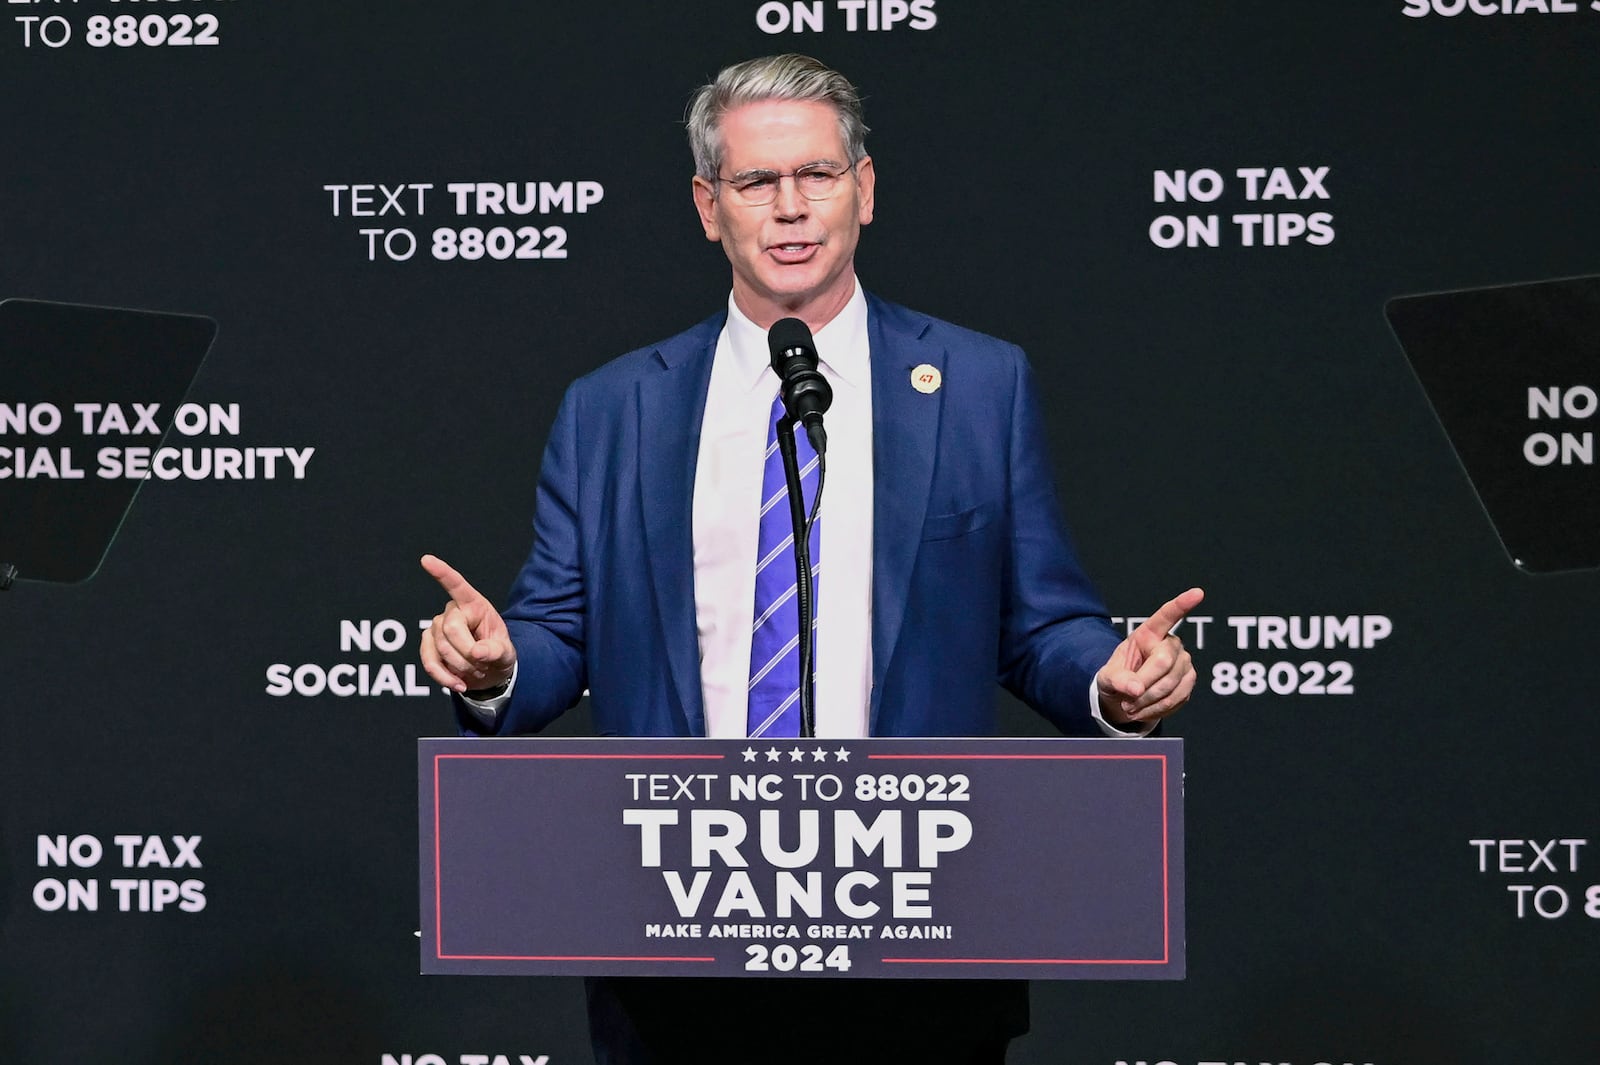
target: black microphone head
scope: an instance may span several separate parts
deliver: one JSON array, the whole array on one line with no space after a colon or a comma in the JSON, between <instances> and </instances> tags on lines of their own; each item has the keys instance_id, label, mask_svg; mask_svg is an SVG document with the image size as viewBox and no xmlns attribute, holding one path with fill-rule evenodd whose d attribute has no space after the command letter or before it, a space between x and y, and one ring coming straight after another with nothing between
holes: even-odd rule
<instances>
[{"instance_id":1,"label":"black microphone head","mask_svg":"<svg viewBox=\"0 0 1600 1065\"><path fill-rule=\"evenodd\" d=\"M771 367L780 380L784 406L790 418L820 427L821 415L831 406L832 394L831 387L818 369L818 359L810 330L801 319L790 317L775 322L768 334Z\"/></svg>"},{"instance_id":2,"label":"black microphone head","mask_svg":"<svg viewBox=\"0 0 1600 1065\"><path fill-rule=\"evenodd\" d=\"M790 371L785 368L790 359L799 358L804 360L803 365L813 369L817 361L814 342L811 332L803 321L793 316L777 320L770 329L768 336L770 358L773 370L781 378L785 378Z\"/></svg>"}]
</instances>

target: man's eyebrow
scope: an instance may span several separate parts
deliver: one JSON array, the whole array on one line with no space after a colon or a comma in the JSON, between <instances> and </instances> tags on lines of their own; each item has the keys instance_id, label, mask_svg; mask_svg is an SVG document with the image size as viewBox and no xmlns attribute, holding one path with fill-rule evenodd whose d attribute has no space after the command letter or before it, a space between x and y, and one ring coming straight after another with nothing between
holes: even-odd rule
<instances>
[{"instance_id":1,"label":"man's eyebrow","mask_svg":"<svg viewBox=\"0 0 1600 1065\"><path fill-rule=\"evenodd\" d=\"M770 168L759 167L744 170L734 173L730 179L735 181L755 178L775 176L781 172ZM801 171L817 167L842 168L843 164L832 158L822 158L803 163L796 167L795 171Z\"/></svg>"}]
</instances>

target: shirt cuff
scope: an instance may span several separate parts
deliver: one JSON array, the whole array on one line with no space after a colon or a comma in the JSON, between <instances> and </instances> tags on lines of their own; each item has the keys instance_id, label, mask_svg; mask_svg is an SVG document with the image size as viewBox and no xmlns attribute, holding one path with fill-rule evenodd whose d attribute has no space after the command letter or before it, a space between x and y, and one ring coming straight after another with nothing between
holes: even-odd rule
<instances>
[{"instance_id":1,"label":"shirt cuff","mask_svg":"<svg viewBox=\"0 0 1600 1065\"><path fill-rule=\"evenodd\" d=\"M1117 727L1106 721L1101 712L1096 682L1091 680L1089 692L1089 704L1092 717L1105 736L1115 738L1137 738L1149 735L1157 727L1158 721L1137 722L1138 731L1132 731Z\"/></svg>"},{"instance_id":2,"label":"shirt cuff","mask_svg":"<svg viewBox=\"0 0 1600 1065\"><path fill-rule=\"evenodd\" d=\"M491 727L495 725L502 710L509 702L516 682L518 667L514 661L512 673L501 692L486 699L475 699L468 692L460 695L461 701L473 715L486 725Z\"/></svg>"}]
</instances>

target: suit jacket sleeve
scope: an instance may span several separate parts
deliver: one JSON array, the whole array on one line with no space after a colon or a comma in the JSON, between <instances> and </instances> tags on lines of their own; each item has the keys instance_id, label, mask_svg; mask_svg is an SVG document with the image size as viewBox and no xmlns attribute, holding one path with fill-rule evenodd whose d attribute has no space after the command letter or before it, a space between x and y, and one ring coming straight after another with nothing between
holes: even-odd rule
<instances>
[{"instance_id":1,"label":"suit jacket sleeve","mask_svg":"<svg viewBox=\"0 0 1600 1065\"><path fill-rule=\"evenodd\" d=\"M1008 503L1012 541L1004 574L999 671L1002 684L1069 735L1099 736L1103 734L1090 715L1089 694L1095 672L1103 665L1120 639L1106 618L1106 610L1071 546L1053 484L1031 370L1019 350L1015 359L1010 426Z\"/></svg>"},{"instance_id":2,"label":"suit jacket sleeve","mask_svg":"<svg viewBox=\"0 0 1600 1065\"><path fill-rule=\"evenodd\" d=\"M578 701L587 685L585 662L585 587L582 563L579 506L580 442L579 389L569 388L555 421L542 461L536 499L533 547L514 584L503 614L518 657L518 680L492 731L456 699L456 717L463 733L509 735L537 732Z\"/></svg>"}]
</instances>

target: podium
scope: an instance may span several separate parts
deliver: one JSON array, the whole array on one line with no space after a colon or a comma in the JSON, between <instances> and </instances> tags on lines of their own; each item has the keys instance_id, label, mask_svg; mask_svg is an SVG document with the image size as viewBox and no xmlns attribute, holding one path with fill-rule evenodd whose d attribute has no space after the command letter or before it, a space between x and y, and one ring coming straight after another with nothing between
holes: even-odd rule
<instances>
[{"instance_id":1,"label":"podium","mask_svg":"<svg viewBox=\"0 0 1600 1065\"><path fill-rule=\"evenodd\" d=\"M420 739L419 744L419 849L423 973L900 978L1181 979L1184 975L1182 740L887 739L857 740L550 739Z\"/></svg>"}]
</instances>

